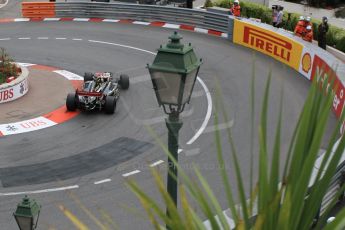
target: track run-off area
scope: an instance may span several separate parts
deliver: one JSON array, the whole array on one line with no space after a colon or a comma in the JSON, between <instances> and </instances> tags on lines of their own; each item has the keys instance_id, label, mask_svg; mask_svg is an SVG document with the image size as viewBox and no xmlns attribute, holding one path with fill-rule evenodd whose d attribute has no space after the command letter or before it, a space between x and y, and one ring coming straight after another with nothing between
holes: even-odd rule
<instances>
[{"instance_id":1,"label":"track run-off area","mask_svg":"<svg viewBox=\"0 0 345 230\"><path fill-rule=\"evenodd\" d=\"M157 48L162 44L166 43L176 26L148 26L143 23L130 23L117 20L101 22L86 22L82 20L29 22L22 20L0 24L0 47L4 47L14 58L17 62L50 66L82 76L86 72L96 72L107 71L117 74L129 74L131 84L128 91L122 91L115 114L110 116L100 112L80 113L72 119L51 127L30 132L0 137L0 221L5 229L14 229L16 224L11 214L24 194L29 194L43 206L39 222L39 229L48 229L51 225L57 229L74 229L72 225L57 207L62 204L92 229L98 229L97 225L83 209L86 208L101 220L105 211L121 229L150 229L151 226L139 202L126 186L126 179L133 179L152 196L160 199L150 172L150 167L157 167L164 179L166 175L166 156L153 137L148 133L148 127L152 128L165 144L167 141L167 131L163 109L158 107L146 65L152 63ZM219 128L222 133L223 149L230 180L235 183L225 129L231 127L238 152L245 184L249 187L250 170L250 138L251 100L250 89L252 82L253 68L255 75L255 120L258 125L262 97L269 72L272 69L268 135L273 139L281 95L283 91L283 134L282 151L286 153L295 124L311 83L294 70L264 55L231 43L220 34L211 34L206 31L196 31L178 30L183 37L182 42L192 44L198 57L203 58L204 63L201 67L191 100L182 115L183 126L180 132L179 161L183 169L192 174L193 164L198 165L202 173L209 182L220 202L226 200L218 170L214 132L216 128L214 123L215 105L221 101L230 119L229 121L220 120ZM40 88L30 85L30 90L45 90ZM334 127L336 119L332 117L330 127ZM47 98L42 98L42 103L48 102ZM66 102L61 98L61 107ZM223 202L225 210L227 202ZM217 96L220 91L221 99ZM257 126L253 132L257 133Z\"/></svg>"}]
</instances>

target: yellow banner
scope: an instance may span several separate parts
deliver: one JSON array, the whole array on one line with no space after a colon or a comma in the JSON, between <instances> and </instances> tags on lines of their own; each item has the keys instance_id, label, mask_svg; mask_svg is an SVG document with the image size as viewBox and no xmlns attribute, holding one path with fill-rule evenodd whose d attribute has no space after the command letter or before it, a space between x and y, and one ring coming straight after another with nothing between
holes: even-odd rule
<instances>
[{"instance_id":1,"label":"yellow banner","mask_svg":"<svg viewBox=\"0 0 345 230\"><path fill-rule=\"evenodd\" d=\"M237 44L248 47L268 55L288 65L298 71L303 48L302 44L284 36L269 30L264 29L260 27L235 19L234 27L234 31L233 42Z\"/></svg>"}]
</instances>

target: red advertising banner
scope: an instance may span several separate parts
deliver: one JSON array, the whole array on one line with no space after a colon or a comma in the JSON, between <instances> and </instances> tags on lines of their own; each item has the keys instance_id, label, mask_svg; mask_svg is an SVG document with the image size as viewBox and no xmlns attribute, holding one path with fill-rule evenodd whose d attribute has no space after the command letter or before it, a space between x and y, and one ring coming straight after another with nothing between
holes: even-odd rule
<instances>
[{"instance_id":1,"label":"red advertising banner","mask_svg":"<svg viewBox=\"0 0 345 230\"><path fill-rule=\"evenodd\" d=\"M320 87L325 87L325 83L326 84L327 90L330 86L333 81L333 85L332 90L334 94L333 105L333 109L335 113L338 118L341 116L344 104L344 86L340 80L338 78L335 71L324 61L317 55L315 53L313 64L311 75L311 80L313 80L316 76L316 80ZM325 82L326 80L327 78L327 82Z\"/></svg>"}]
</instances>

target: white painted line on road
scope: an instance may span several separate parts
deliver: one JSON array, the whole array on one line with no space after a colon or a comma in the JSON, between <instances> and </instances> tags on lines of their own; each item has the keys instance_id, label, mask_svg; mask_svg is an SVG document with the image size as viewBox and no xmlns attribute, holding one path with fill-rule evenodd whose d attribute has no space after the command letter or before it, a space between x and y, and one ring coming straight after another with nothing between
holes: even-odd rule
<instances>
[{"instance_id":1,"label":"white painted line on road","mask_svg":"<svg viewBox=\"0 0 345 230\"><path fill-rule=\"evenodd\" d=\"M83 22L88 21L91 19L89 18L74 18L73 21L82 21Z\"/></svg>"},{"instance_id":2,"label":"white painted line on road","mask_svg":"<svg viewBox=\"0 0 345 230\"><path fill-rule=\"evenodd\" d=\"M198 28L194 28L195 33L196 32L208 34L208 30L206 29Z\"/></svg>"},{"instance_id":3,"label":"white painted line on road","mask_svg":"<svg viewBox=\"0 0 345 230\"><path fill-rule=\"evenodd\" d=\"M15 17L14 22L27 22L31 20L28 18L16 18Z\"/></svg>"},{"instance_id":4,"label":"white painted line on road","mask_svg":"<svg viewBox=\"0 0 345 230\"><path fill-rule=\"evenodd\" d=\"M211 94L205 83L203 82L201 78L197 77L197 79L202 86L206 94L208 105L207 111L205 119L202 124L200 128L196 133L187 143L187 145L189 145L193 143L203 132L207 126L208 123L211 117L212 111L212 106L213 108Z\"/></svg>"},{"instance_id":5,"label":"white painted line on road","mask_svg":"<svg viewBox=\"0 0 345 230\"><path fill-rule=\"evenodd\" d=\"M46 40L50 38L46 37L38 37L37 39L42 40Z\"/></svg>"},{"instance_id":6,"label":"white painted line on road","mask_svg":"<svg viewBox=\"0 0 345 230\"><path fill-rule=\"evenodd\" d=\"M44 18L44 21L60 21L61 18Z\"/></svg>"},{"instance_id":7,"label":"white painted line on road","mask_svg":"<svg viewBox=\"0 0 345 230\"><path fill-rule=\"evenodd\" d=\"M109 179L106 179L94 182L95 186L96 185L104 183L111 182L111 179L107 178Z\"/></svg>"},{"instance_id":8,"label":"white painted line on road","mask_svg":"<svg viewBox=\"0 0 345 230\"><path fill-rule=\"evenodd\" d=\"M178 29L180 28L180 25L166 23L163 27L165 28Z\"/></svg>"},{"instance_id":9,"label":"white painted line on road","mask_svg":"<svg viewBox=\"0 0 345 230\"><path fill-rule=\"evenodd\" d=\"M148 22L137 21L133 21L132 24L143 25L150 25L150 23Z\"/></svg>"},{"instance_id":10,"label":"white painted line on road","mask_svg":"<svg viewBox=\"0 0 345 230\"><path fill-rule=\"evenodd\" d=\"M114 43L101 41L93 40L88 40L89 42L96 43L111 45L127 48L136 50L148 53L155 55L156 55L156 53L146 50L131 46L125 45Z\"/></svg>"},{"instance_id":11,"label":"white painted line on road","mask_svg":"<svg viewBox=\"0 0 345 230\"><path fill-rule=\"evenodd\" d=\"M164 161L162 160L158 160L160 161L157 161L151 164L150 167L154 167L160 164L164 163Z\"/></svg>"},{"instance_id":12,"label":"white painted line on road","mask_svg":"<svg viewBox=\"0 0 345 230\"><path fill-rule=\"evenodd\" d=\"M78 41L82 41L83 39L78 38L74 38L71 40Z\"/></svg>"},{"instance_id":13,"label":"white painted line on road","mask_svg":"<svg viewBox=\"0 0 345 230\"><path fill-rule=\"evenodd\" d=\"M62 38L58 37L60 38L54 38L57 40L66 40L68 38Z\"/></svg>"},{"instance_id":14,"label":"white painted line on road","mask_svg":"<svg viewBox=\"0 0 345 230\"><path fill-rule=\"evenodd\" d=\"M69 80L83 80L84 78L78 75L68 71L64 70L54 70L56 71L52 71L64 77Z\"/></svg>"},{"instance_id":15,"label":"white painted line on road","mask_svg":"<svg viewBox=\"0 0 345 230\"><path fill-rule=\"evenodd\" d=\"M32 38L29 37L21 37L17 39L21 40L28 40Z\"/></svg>"},{"instance_id":16,"label":"white painted line on road","mask_svg":"<svg viewBox=\"0 0 345 230\"><path fill-rule=\"evenodd\" d=\"M183 150L184 149L178 149L178 154L180 154Z\"/></svg>"},{"instance_id":17,"label":"white painted line on road","mask_svg":"<svg viewBox=\"0 0 345 230\"><path fill-rule=\"evenodd\" d=\"M10 40L10 38L1 38L0 41L5 41Z\"/></svg>"},{"instance_id":18,"label":"white painted line on road","mask_svg":"<svg viewBox=\"0 0 345 230\"><path fill-rule=\"evenodd\" d=\"M36 65L37 64L25 63L16 63L22 66L27 67Z\"/></svg>"},{"instance_id":19,"label":"white painted line on road","mask_svg":"<svg viewBox=\"0 0 345 230\"><path fill-rule=\"evenodd\" d=\"M6 2L0 6L0 9L4 7L8 4L9 0L6 0Z\"/></svg>"},{"instance_id":20,"label":"white painted line on road","mask_svg":"<svg viewBox=\"0 0 345 230\"><path fill-rule=\"evenodd\" d=\"M124 174L121 175L124 177L126 177L136 174L140 172L140 170L134 170L134 171Z\"/></svg>"},{"instance_id":21,"label":"white painted line on road","mask_svg":"<svg viewBox=\"0 0 345 230\"><path fill-rule=\"evenodd\" d=\"M111 19L104 19L103 22L118 22L121 20Z\"/></svg>"},{"instance_id":22,"label":"white painted line on road","mask_svg":"<svg viewBox=\"0 0 345 230\"><path fill-rule=\"evenodd\" d=\"M76 189L80 187L77 185L72 185L74 186L70 186L57 188L46 189L33 191L13 192L5 193L0 193L0 196L11 196L20 195L35 194L46 193L50 192L63 191L67 190Z\"/></svg>"}]
</instances>

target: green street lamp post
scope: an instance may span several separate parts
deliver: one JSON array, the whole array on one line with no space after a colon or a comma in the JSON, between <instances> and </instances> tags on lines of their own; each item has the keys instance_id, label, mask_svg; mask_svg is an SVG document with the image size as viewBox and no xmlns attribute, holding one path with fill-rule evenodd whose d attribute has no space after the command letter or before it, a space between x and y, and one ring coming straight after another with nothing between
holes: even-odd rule
<instances>
[{"instance_id":1,"label":"green street lamp post","mask_svg":"<svg viewBox=\"0 0 345 230\"><path fill-rule=\"evenodd\" d=\"M179 114L183 111L186 103L189 103L194 86L202 60L197 58L191 45L184 45L179 41L183 38L176 32L168 38L171 40L165 45L161 45L152 64L148 66L154 90L159 106L163 106L164 112L168 115L168 119L166 119L166 125L168 129L168 148L172 157L178 162L178 141L179 131L182 126L182 123L179 118ZM176 205L177 205L177 177L178 175L177 168L171 158L168 156L168 165L167 188L169 194Z\"/></svg>"},{"instance_id":2,"label":"green street lamp post","mask_svg":"<svg viewBox=\"0 0 345 230\"><path fill-rule=\"evenodd\" d=\"M20 230L32 230L36 229L39 217L41 207L35 200L28 198L25 194L25 196L21 202L17 205L17 209L16 210L13 214Z\"/></svg>"}]
</instances>

